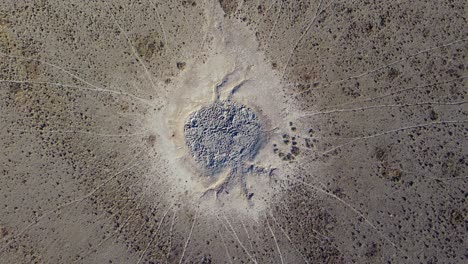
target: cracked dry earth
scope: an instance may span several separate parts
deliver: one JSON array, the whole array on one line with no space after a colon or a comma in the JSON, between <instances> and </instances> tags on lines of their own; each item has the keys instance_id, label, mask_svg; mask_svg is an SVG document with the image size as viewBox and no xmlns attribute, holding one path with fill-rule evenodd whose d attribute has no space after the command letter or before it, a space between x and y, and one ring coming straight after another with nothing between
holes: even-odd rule
<instances>
[{"instance_id":1,"label":"cracked dry earth","mask_svg":"<svg viewBox=\"0 0 468 264\"><path fill-rule=\"evenodd\" d=\"M468 37L466 0L421 1L317 0L304 1L266 0L186 0L170 1L152 0L78 1L48 0L28 1L1 0L0 5L0 263L466 263L467 192L467 59ZM221 102L246 108L252 116L237 124L254 122L255 130L215 129L221 115L203 120L204 133L217 132L215 137L184 131L189 118ZM190 135L210 141L196 140L195 150L210 154L217 170L210 172L187 140Z\"/></svg>"}]
</instances>

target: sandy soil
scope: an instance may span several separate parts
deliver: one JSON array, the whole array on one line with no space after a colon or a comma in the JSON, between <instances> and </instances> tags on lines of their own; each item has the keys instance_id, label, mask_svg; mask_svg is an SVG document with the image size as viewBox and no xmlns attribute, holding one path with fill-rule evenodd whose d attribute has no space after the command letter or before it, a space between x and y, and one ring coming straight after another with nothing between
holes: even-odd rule
<instances>
[{"instance_id":1,"label":"sandy soil","mask_svg":"<svg viewBox=\"0 0 468 264\"><path fill-rule=\"evenodd\" d=\"M0 0L0 263L462 263L466 262L467 188L467 100L467 4L463 1L394 1L324 0L304 1L214 0L68 1L58 0L18 1ZM230 100L248 107L258 115L264 134L257 155L244 166L249 169L232 178L228 168L214 177L206 174L191 155L184 138L184 125L191 113L218 100Z\"/></svg>"}]
</instances>

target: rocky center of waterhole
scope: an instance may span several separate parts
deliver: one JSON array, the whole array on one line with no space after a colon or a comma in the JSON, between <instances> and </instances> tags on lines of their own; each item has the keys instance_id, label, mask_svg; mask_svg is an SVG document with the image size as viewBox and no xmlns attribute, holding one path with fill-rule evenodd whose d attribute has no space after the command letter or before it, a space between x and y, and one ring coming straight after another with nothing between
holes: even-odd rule
<instances>
[{"instance_id":1,"label":"rocky center of waterhole","mask_svg":"<svg viewBox=\"0 0 468 264\"><path fill-rule=\"evenodd\" d=\"M249 108L245 105L227 100L223 101L217 101L209 105L203 107L189 115L184 126L184 132L187 146L192 156L199 167L212 175L214 175L228 168L233 169L242 169L247 161L253 159L259 148L262 136L262 127L257 115Z\"/></svg>"}]
</instances>

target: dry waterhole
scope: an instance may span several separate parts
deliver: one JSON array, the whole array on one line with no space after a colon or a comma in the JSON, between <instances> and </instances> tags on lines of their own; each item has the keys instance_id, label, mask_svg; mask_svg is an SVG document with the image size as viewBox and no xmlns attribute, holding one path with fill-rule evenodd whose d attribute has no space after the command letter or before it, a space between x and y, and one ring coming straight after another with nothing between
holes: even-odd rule
<instances>
[{"instance_id":1,"label":"dry waterhole","mask_svg":"<svg viewBox=\"0 0 468 264\"><path fill-rule=\"evenodd\" d=\"M466 106L468 37L466 0L421 1L317 0L302 1L216 0L125 0L79 1L65 0L10 1L0 1L0 263L424 263L466 263L468 210L467 206L468 110Z\"/></svg>"}]
</instances>

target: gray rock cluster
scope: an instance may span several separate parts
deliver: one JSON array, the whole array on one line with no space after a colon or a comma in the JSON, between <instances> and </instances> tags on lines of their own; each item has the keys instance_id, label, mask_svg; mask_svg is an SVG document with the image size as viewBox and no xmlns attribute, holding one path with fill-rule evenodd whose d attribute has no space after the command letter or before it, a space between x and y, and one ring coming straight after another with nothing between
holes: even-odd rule
<instances>
[{"instance_id":1,"label":"gray rock cluster","mask_svg":"<svg viewBox=\"0 0 468 264\"><path fill-rule=\"evenodd\" d=\"M261 140L261 124L256 114L249 108L241 104L235 103L231 101L218 101L210 105L204 107L190 115L186 121L184 128L186 142L192 155L196 161L202 168L214 173L218 172L222 169L228 167L237 168L242 166L244 162L254 157Z\"/></svg>"}]
</instances>

